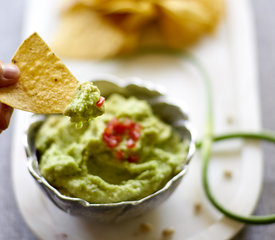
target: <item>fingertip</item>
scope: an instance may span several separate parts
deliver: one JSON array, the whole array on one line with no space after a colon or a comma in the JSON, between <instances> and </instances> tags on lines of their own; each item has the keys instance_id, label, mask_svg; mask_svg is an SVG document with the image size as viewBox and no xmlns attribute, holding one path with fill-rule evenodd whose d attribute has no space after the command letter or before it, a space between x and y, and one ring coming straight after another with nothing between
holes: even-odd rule
<instances>
[{"instance_id":1,"label":"fingertip","mask_svg":"<svg viewBox=\"0 0 275 240\"><path fill-rule=\"evenodd\" d=\"M12 64L5 64L0 62L0 87L3 87L8 86L17 82L20 76L20 71L18 67L16 65Z\"/></svg>"},{"instance_id":2,"label":"fingertip","mask_svg":"<svg viewBox=\"0 0 275 240\"><path fill-rule=\"evenodd\" d=\"M18 79L20 75L20 71L18 67L16 65L12 64L2 64L2 70L4 78L12 80L14 79Z\"/></svg>"}]
</instances>

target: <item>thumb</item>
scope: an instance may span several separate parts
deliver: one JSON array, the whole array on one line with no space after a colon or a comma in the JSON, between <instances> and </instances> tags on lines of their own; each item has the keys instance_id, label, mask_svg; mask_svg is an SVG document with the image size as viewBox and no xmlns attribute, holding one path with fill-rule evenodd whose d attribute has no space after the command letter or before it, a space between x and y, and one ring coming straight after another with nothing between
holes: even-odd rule
<instances>
[{"instance_id":1,"label":"thumb","mask_svg":"<svg viewBox=\"0 0 275 240\"><path fill-rule=\"evenodd\" d=\"M16 65L12 64L7 64L0 62L0 87L3 87L16 83L20 75L20 71L18 67Z\"/></svg>"}]
</instances>

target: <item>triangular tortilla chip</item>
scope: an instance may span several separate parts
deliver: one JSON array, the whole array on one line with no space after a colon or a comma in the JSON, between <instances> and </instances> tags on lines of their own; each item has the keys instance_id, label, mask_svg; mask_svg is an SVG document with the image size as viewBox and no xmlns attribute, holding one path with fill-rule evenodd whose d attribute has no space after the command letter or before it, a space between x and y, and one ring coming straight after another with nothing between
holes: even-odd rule
<instances>
[{"instance_id":1,"label":"triangular tortilla chip","mask_svg":"<svg viewBox=\"0 0 275 240\"><path fill-rule=\"evenodd\" d=\"M78 83L76 79L66 67L63 63L51 50L38 34L34 33L24 41L15 54L11 61L19 67L21 74L18 83L7 87L0 88L0 101L10 106L18 109L35 113L41 113L45 114L50 113L61 113L72 100L75 94Z\"/></svg>"}]
</instances>

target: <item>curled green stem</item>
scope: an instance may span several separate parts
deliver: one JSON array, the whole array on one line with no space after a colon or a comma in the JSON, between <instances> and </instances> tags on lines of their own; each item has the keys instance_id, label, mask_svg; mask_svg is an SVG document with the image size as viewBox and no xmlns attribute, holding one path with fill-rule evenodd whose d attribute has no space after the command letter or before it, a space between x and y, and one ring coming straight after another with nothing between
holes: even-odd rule
<instances>
[{"instance_id":1,"label":"curled green stem","mask_svg":"<svg viewBox=\"0 0 275 240\"><path fill-rule=\"evenodd\" d=\"M205 154L203 157L203 168L202 172L203 186L206 194L211 203L221 212L228 217L237 221L242 222L248 224L255 224L255 225L275 223L275 214L273 214L262 216L245 216L234 213L223 206L215 199L209 185L208 178L208 172L210 157L210 152L208 148L207 153L208 155ZM260 132L256 133L250 132L235 132L237 133L232 133L216 136L212 139L216 142L235 138L252 139L263 140L275 143L275 134L268 132ZM196 146L200 148L203 144L202 142L198 142Z\"/></svg>"},{"instance_id":2,"label":"curled green stem","mask_svg":"<svg viewBox=\"0 0 275 240\"><path fill-rule=\"evenodd\" d=\"M208 173L209 163L211 158L212 146L213 141L220 141L228 139L237 138L245 138L263 140L269 141L275 144L275 134L268 132L255 133L251 132L240 132L227 134L214 137L213 134L213 105L211 81L207 73L203 67L197 59L193 56L189 55L189 59L194 63L200 72L204 81L206 87L207 99L207 110L206 119L203 138L201 142L197 144L197 147L200 147L203 161L202 168L202 180L203 186L205 193L209 200L213 205L217 209L221 212L228 217L237 221L249 224L266 224L275 223L275 214L273 214L262 216L245 216L237 214L227 209L217 201L212 192L209 185L208 178Z\"/></svg>"}]
</instances>

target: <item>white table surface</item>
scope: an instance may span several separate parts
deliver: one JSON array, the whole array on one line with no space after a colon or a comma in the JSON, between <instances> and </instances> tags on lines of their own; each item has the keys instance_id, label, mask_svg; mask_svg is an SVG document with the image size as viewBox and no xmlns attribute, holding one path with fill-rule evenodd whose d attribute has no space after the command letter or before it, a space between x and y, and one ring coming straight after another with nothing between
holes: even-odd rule
<instances>
[{"instance_id":1,"label":"white table surface","mask_svg":"<svg viewBox=\"0 0 275 240\"><path fill-rule=\"evenodd\" d=\"M275 7L275 2L266 0L253 0L257 38L258 42L258 54L260 86L262 117L262 124L264 128L275 129L275 112L273 109L275 82L273 80L275 73L275 69L273 66L275 63L275 54L272 53L275 51L275 45L272 44L275 42L275 17L274 13ZM0 239L8 239L12 240L16 239L29 240L36 239L28 229L18 211L14 198L10 174L10 149L11 133L14 126L12 121L10 129L0 135L0 214ZM12 0L8 1L0 0L0 34L1 38L0 45L0 59L8 62L14 52L21 40L21 34L22 22L24 11L24 0ZM275 212L275 202L271 200L275 194L275 177L274 179L275 161L272 163L272 157L275 153L274 149L269 145L264 145L265 173L263 193L258 206L256 210L256 214ZM246 239L252 240L261 239L275 239L275 228L273 224L268 226L247 226L235 239L245 240Z\"/></svg>"}]
</instances>

